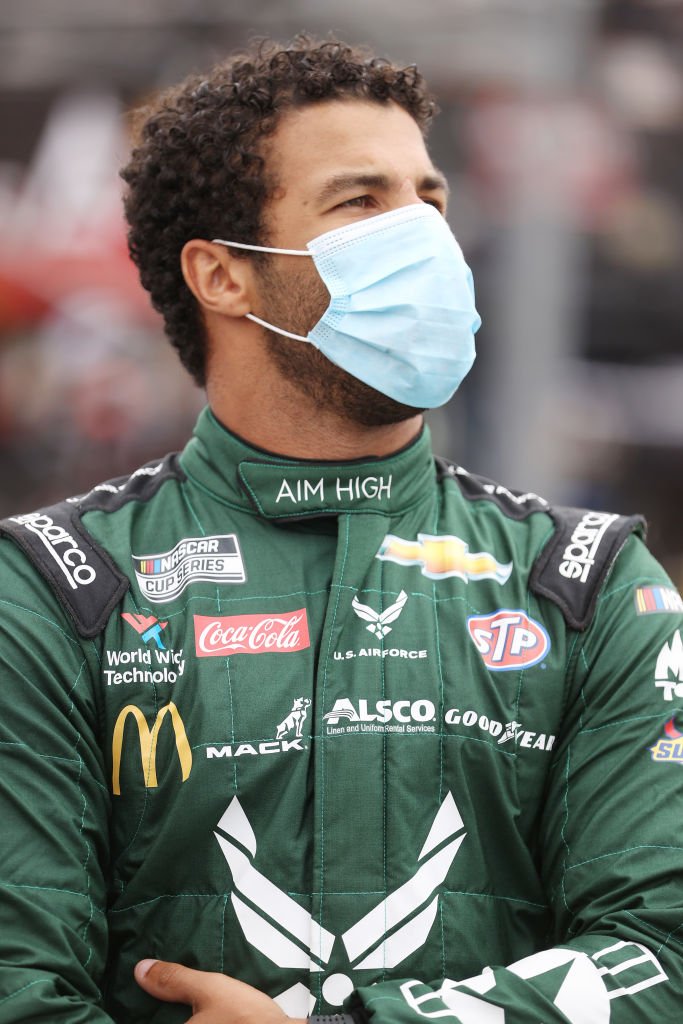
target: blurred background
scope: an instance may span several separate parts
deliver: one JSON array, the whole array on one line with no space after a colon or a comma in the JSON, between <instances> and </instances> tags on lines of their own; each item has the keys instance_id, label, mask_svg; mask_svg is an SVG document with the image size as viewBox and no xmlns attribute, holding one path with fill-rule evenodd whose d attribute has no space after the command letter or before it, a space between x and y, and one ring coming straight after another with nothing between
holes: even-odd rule
<instances>
[{"instance_id":1,"label":"blurred background","mask_svg":"<svg viewBox=\"0 0 683 1024\"><path fill-rule=\"evenodd\" d=\"M670 0L291 0L1 0L0 28L0 515L23 511L81 490L182 445L204 400L177 362L128 260L117 172L128 149L126 112L155 90L214 62L256 35L288 39L302 28L322 37L331 31L398 61L419 64L438 96L441 112L430 139L434 159L451 181L450 222L472 266L483 323L476 366L453 403L430 416L437 450L472 470L560 502L648 515L652 548L683 587L683 1Z\"/></svg>"}]
</instances>

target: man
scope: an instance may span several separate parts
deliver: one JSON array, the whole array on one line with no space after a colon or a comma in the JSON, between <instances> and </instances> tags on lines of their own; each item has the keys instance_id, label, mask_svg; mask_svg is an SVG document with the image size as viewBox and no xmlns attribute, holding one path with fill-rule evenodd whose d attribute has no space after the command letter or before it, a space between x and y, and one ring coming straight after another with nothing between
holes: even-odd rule
<instances>
[{"instance_id":1,"label":"man","mask_svg":"<svg viewBox=\"0 0 683 1024\"><path fill-rule=\"evenodd\" d=\"M489 483L432 456L421 411L447 401L470 366L477 318L468 270L445 222L446 185L424 146L433 106L420 75L342 46L301 39L287 50L266 44L166 93L147 114L125 176L131 251L185 365L207 391L209 405L186 449L74 500L3 522L2 711L3 890L0 1019L9 1022L265 1022L340 1012L391 1023L442 1017L468 1024L621 1024L678 1020L681 970L683 852L676 830L683 794L681 599L642 544L639 519L549 507L543 499Z\"/></svg>"}]
</instances>

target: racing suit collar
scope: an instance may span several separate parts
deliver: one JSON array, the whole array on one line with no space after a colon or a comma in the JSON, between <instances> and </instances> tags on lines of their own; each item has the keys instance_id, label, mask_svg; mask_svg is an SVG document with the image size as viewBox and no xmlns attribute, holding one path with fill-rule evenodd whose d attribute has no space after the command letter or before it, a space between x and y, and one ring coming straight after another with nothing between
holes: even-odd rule
<instances>
[{"instance_id":1,"label":"racing suit collar","mask_svg":"<svg viewBox=\"0 0 683 1024\"><path fill-rule=\"evenodd\" d=\"M186 474L216 498L228 504L251 510L264 518L281 521L347 513L377 513L392 516L402 513L420 501L434 480L435 472L429 429L425 426L416 440L402 450L385 457L370 457L349 461L326 461L291 459L255 448L225 428L207 406L199 416L193 436L181 456L181 465Z\"/></svg>"}]
</instances>

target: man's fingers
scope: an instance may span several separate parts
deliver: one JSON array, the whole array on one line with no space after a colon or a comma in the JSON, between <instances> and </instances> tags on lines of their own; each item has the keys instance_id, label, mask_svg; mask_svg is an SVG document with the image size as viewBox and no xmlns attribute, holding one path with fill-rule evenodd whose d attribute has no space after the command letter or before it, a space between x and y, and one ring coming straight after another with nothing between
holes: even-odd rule
<instances>
[{"instance_id":1,"label":"man's fingers","mask_svg":"<svg viewBox=\"0 0 683 1024\"><path fill-rule=\"evenodd\" d=\"M210 991L214 976L205 972L197 971L176 963L148 959L140 961L135 968L134 973L137 983L149 994L163 1001L183 1003L192 1006Z\"/></svg>"}]
</instances>

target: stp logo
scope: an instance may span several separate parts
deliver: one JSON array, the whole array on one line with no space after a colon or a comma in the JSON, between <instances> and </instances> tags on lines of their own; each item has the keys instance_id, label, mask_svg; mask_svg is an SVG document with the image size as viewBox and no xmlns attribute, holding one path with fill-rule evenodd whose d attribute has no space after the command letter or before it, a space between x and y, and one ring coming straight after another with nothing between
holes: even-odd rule
<instances>
[{"instance_id":1,"label":"stp logo","mask_svg":"<svg viewBox=\"0 0 683 1024\"><path fill-rule=\"evenodd\" d=\"M538 663L544 658L550 649L550 639L545 629L521 610L500 609L491 615L470 617L467 621L469 633L487 668L493 671L509 671L529 667Z\"/></svg>"}]
</instances>

